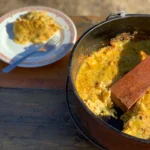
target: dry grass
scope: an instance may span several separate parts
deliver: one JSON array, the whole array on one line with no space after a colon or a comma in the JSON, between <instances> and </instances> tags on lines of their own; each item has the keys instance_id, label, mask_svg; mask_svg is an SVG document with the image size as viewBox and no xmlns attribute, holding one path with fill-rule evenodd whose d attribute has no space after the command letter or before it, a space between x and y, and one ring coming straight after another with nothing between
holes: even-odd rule
<instances>
[{"instance_id":1,"label":"dry grass","mask_svg":"<svg viewBox=\"0 0 150 150\"><path fill-rule=\"evenodd\" d=\"M121 10L125 10L128 13L150 13L150 0L106 0L10 0L0 0L0 5L1 15L9 11L10 10L21 7L33 5L42 5L52 7L60 10L64 12L69 15L88 15L101 16L105 16L105 17L109 14L113 12Z\"/></svg>"}]
</instances>

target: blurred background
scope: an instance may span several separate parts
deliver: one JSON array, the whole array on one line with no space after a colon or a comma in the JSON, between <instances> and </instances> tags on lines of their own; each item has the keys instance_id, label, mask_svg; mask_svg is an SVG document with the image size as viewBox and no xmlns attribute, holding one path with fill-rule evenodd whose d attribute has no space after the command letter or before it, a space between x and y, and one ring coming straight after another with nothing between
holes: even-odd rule
<instances>
[{"instance_id":1,"label":"blurred background","mask_svg":"<svg viewBox=\"0 0 150 150\"><path fill-rule=\"evenodd\" d=\"M101 16L105 17L109 14L116 11L123 10L127 12L128 13L150 13L150 0L0 0L0 3L1 15L11 10L21 7L33 5L40 5L52 7L58 9L62 11L68 15L76 15L83 16L87 15L92 16Z\"/></svg>"}]
</instances>

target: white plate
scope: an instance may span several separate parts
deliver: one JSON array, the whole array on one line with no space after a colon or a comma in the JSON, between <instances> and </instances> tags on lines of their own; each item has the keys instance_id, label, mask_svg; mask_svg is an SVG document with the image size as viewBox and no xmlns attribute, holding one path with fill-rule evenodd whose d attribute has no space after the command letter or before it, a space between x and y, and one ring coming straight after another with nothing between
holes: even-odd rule
<instances>
[{"instance_id":1,"label":"white plate","mask_svg":"<svg viewBox=\"0 0 150 150\"><path fill-rule=\"evenodd\" d=\"M63 29L57 33L61 38L59 43L58 46L53 49L48 51L49 52L39 52L29 57L24 61L20 64L17 66L26 67L35 67L44 66L52 63L55 62L63 57L69 52L76 41L77 34L75 25L74 24L70 18L61 12L57 10L47 7L35 6L31 6L33 7L27 7L18 9L10 12L4 15L0 18L0 59L5 62L7 63L11 63L24 55L33 49L41 47L40 43L37 45L32 43L23 45L15 43L13 40L13 35L14 37L13 30L13 22L22 15L27 13L27 12L35 10L36 11L47 11L49 16L53 17L54 19Z\"/></svg>"}]
</instances>

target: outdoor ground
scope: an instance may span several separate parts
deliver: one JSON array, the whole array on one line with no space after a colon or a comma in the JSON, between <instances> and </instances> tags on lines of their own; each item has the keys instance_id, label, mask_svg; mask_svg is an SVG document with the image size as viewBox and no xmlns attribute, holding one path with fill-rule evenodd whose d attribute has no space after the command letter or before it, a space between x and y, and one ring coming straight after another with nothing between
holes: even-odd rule
<instances>
[{"instance_id":1,"label":"outdoor ground","mask_svg":"<svg viewBox=\"0 0 150 150\"><path fill-rule=\"evenodd\" d=\"M128 13L150 13L150 0L0 0L0 8L2 13L0 14L1 15L11 9L32 5L42 5L52 7L60 10L64 12L69 15L85 15L98 16L102 16L106 17L109 14L113 12L121 10L125 10ZM7 4L7 8L6 6Z\"/></svg>"}]
</instances>

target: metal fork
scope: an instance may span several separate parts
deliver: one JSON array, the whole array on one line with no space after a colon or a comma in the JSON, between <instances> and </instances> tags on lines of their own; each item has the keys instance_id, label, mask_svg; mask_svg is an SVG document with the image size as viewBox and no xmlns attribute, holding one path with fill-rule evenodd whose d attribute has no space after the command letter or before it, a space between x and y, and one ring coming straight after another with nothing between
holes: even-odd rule
<instances>
[{"instance_id":1,"label":"metal fork","mask_svg":"<svg viewBox=\"0 0 150 150\"><path fill-rule=\"evenodd\" d=\"M2 72L7 73L14 69L15 67L27 58L32 55L38 52L47 52L48 50L44 47L47 45L51 47L52 48L58 44L60 40L60 37L56 35L55 35L51 38L53 39L51 39L46 43L41 46L40 49L36 49L30 52L24 56L14 62L13 62L2 70Z\"/></svg>"}]
</instances>

